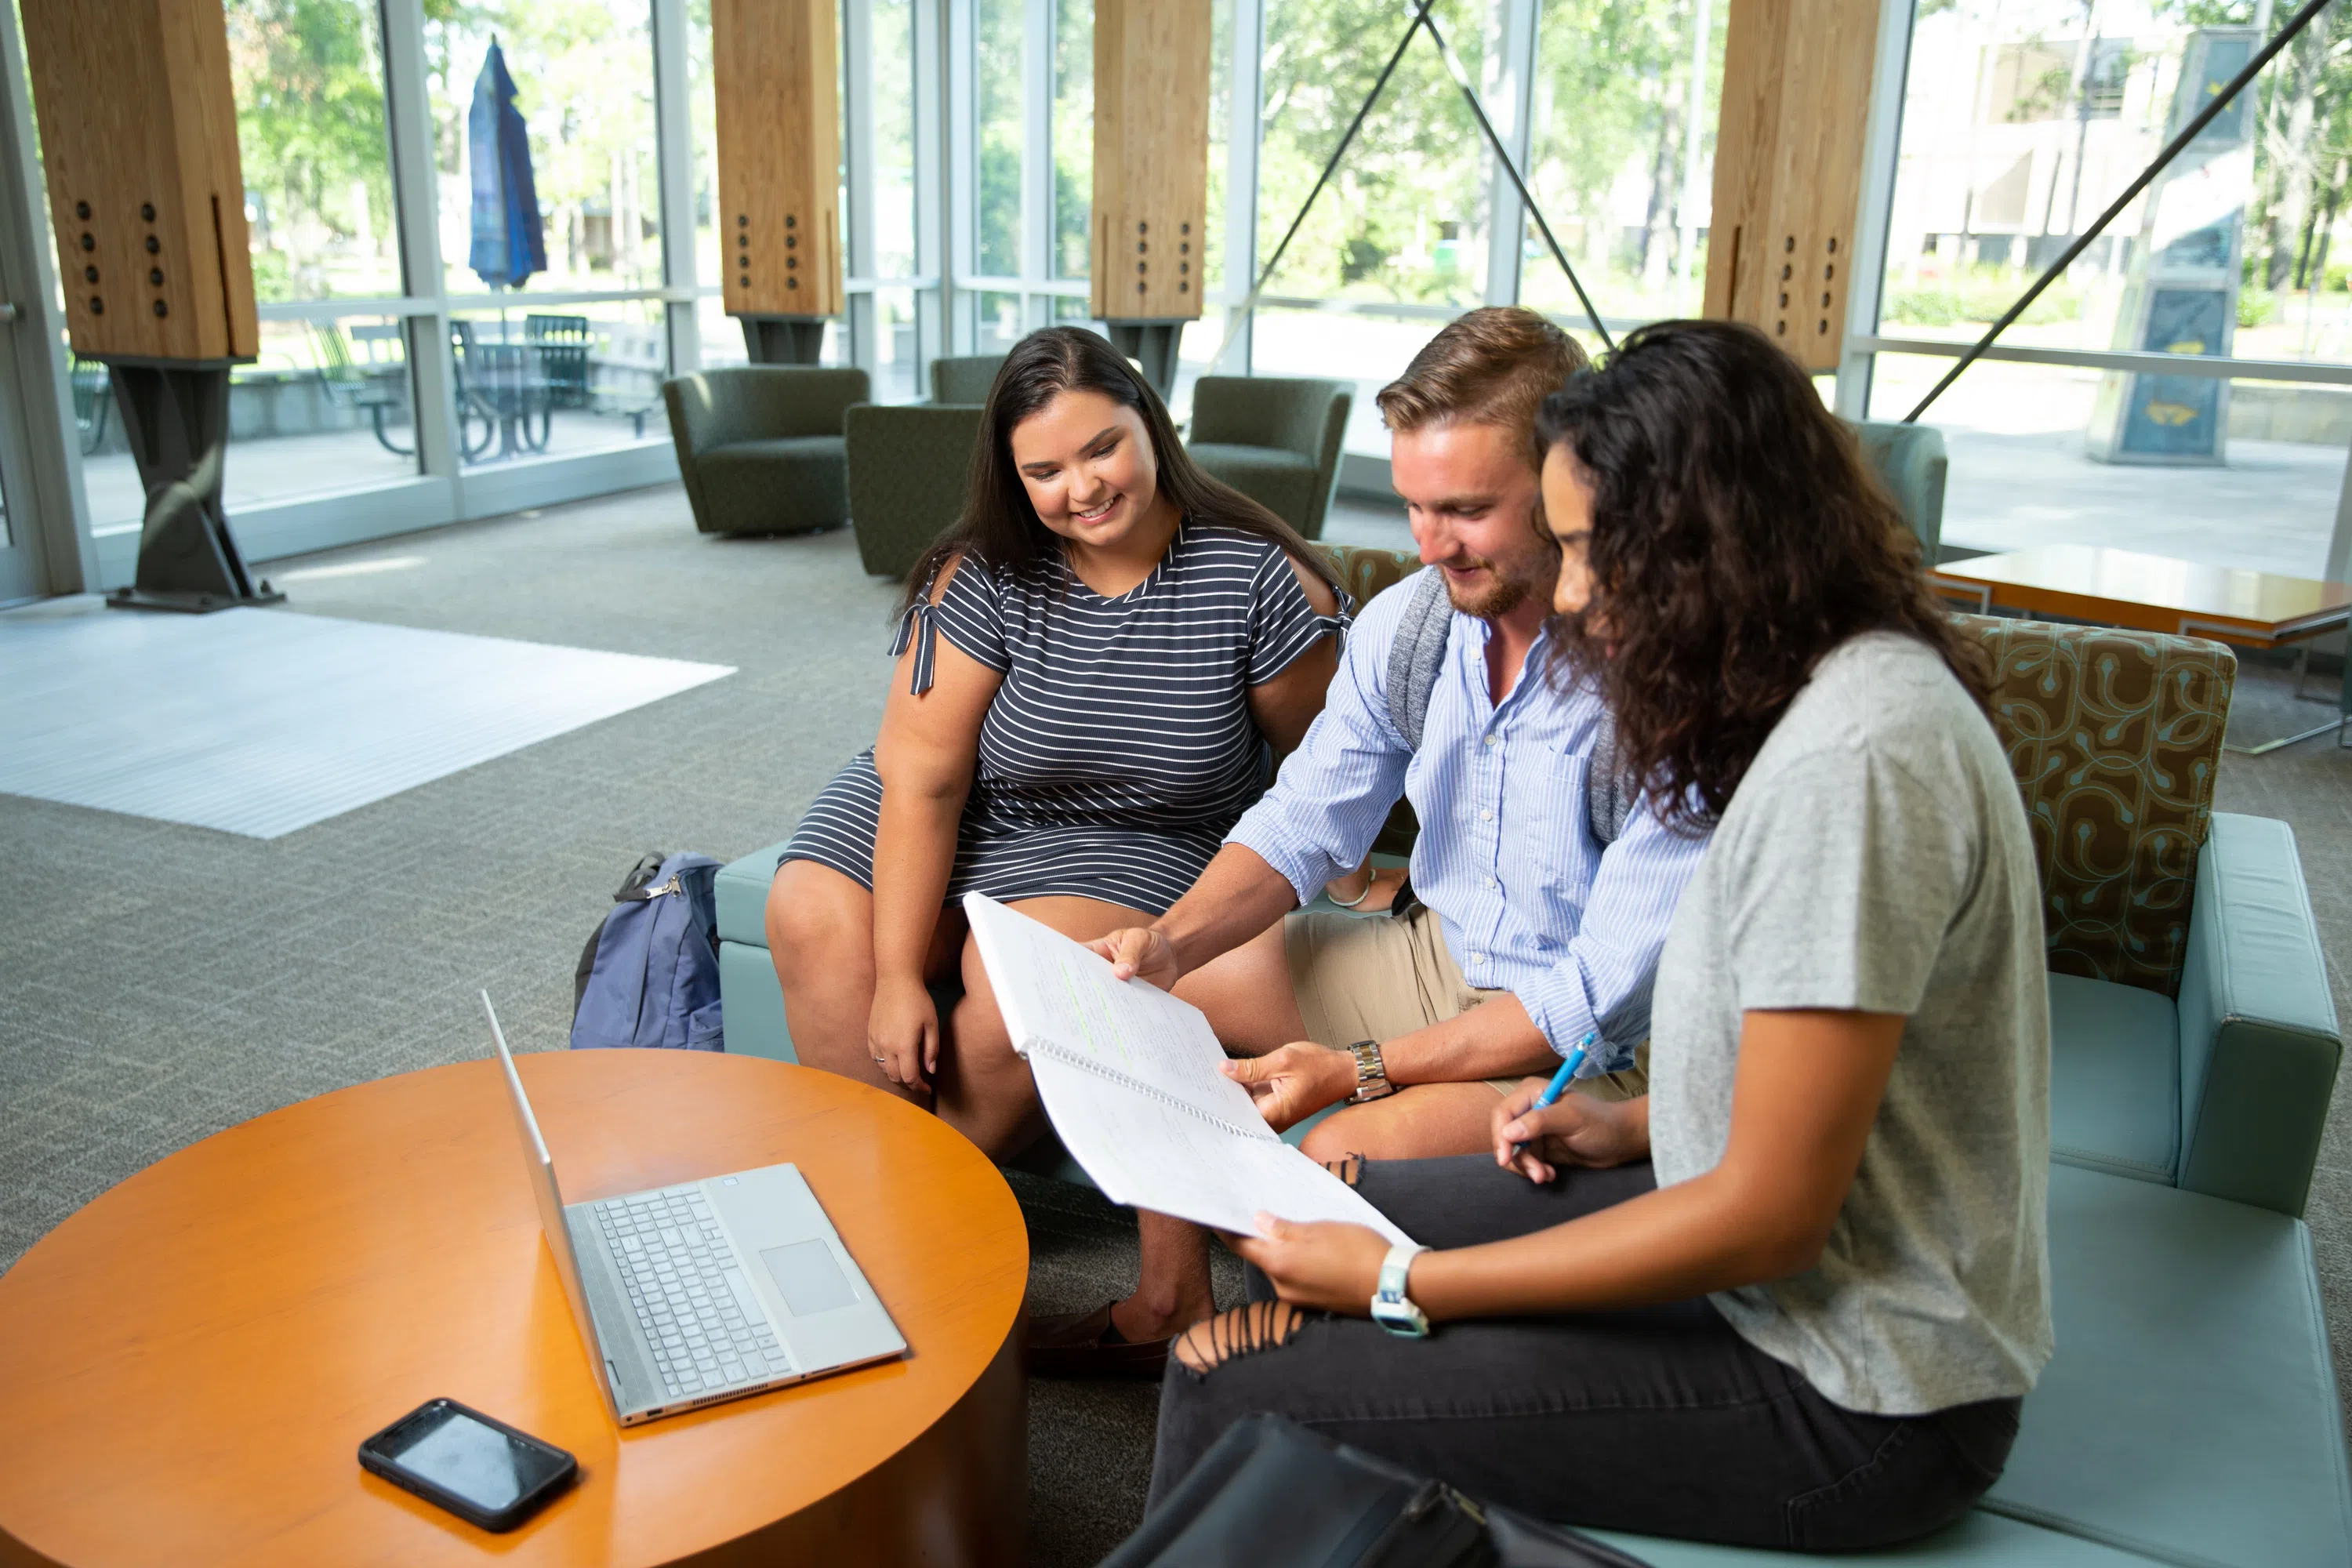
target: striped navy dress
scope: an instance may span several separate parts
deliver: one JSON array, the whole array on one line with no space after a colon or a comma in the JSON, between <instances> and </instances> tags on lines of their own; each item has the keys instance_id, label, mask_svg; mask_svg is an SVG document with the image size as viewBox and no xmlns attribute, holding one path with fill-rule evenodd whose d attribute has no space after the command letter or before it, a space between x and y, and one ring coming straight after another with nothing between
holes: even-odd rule
<instances>
[{"instance_id":1,"label":"striped navy dress","mask_svg":"<svg viewBox=\"0 0 2352 1568\"><path fill-rule=\"evenodd\" d=\"M935 607L928 586L900 623L892 653L917 647L912 689L929 689L935 635L1004 677L981 726L975 777L961 819L948 899L973 890L1004 900L1069 894L1160 914L1188 889L1266 782L1265 742L1247 704L1247 689L1274 679L1324 637L1339 633L1352 605L1343 597L1337 617L1317 613L1278 543L1228 528L1184 523L1150 574L1129 593L1106 599L1084 585L1058 552L1025 570L1001 569L967 553ZM814 859L869 887L882 788L870 749L854 759L817 796L780 859Z\"/></svg>"}]
</instances>

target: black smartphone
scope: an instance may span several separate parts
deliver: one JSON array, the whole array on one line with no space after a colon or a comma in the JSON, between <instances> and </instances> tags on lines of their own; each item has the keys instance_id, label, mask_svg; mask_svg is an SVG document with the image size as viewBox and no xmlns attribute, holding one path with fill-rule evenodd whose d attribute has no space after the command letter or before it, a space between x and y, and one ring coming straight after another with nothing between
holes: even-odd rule
<instances>
[{"instance_id":1,"label":"black smartphone","mask_svg":"<svg viewBox=\"0 0 2352 1568\"><path fill-rule=\"evenodd\" d=\"M436 1397L362 1442L357 1453L362 1468L488 1531L506 1531L520 1524L576 1479L578 1468L574 1456L453 1400Z\"/></svg>"}]
</instances>

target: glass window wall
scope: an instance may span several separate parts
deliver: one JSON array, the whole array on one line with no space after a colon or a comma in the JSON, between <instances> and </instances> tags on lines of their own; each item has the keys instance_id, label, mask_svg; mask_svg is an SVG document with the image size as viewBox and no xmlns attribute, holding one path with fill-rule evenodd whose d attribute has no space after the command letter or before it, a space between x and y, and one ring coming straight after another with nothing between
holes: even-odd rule
<instances>
[{"instance_id":1,"label":"glass window wall","mask_svg":"<svg viewBox=\"0 0 2352 1568\"><path fill-rule=\"evenodd\" d=\"M402 295L385 111L384 79L376 8L363 0L226 0L226 12L256 294L262 303Z\"/></svg>"},{"instance_id":2,"label":"glass window wall","mask_svg":"<svg viewBox=\"0 0 2352 1568\"><path fill-rule=\"evenodd\" d=\"M463 462L481 464L530 458L580 455L630 442L668 438L660 388L668 373L665 307L656 300L628 300L532 308L520 300L499 309L464 310L452 316L449 351Z\"/></svg>"},{"instance_id":3,"label":"glass window wall","mask_svg":"<svg viewBox=\"0 0 2352 1568\"><path fill-rule=\"evenodd\" d=\"M1974 342L2095 220L2261 44L2252 4L2180 8L2116 0L2095 5L1959 0L1918 10L1893 177L1878 342L1886 346ZM1960 549L2003 550L2061 542L2103 545L2300 576L2324 576L2352 431L2352 386L2242 378L2163 374L2160 364L1983 363L1972 366L1923 416L1942 431L1952 458L1943 539ZM2337 363L2352 359L2352 308L2333 243L2352 155L2352 113L2345 112L2352 24L2326 14L2291 46L2001 335L2003 349ZM1902 418L1952 363L1937 354L1880 352L1870 371L1873 416Z\"/></svg>"},{"instance_id":4,"label":"glass window wall","mask_svg":"<svg viewBox=\"0 0 2352 1568\"><path fill-rule=\"evenodd\" d=\"M1017 278L1022 274L1021 234L1023 142L1023 39L1025 5L1023 0L975 0L974 125L970 154L973 162L973 254L978 273L991 277Z\"/></svg>"},{"instance_id":5,"label":"glass window wall","mask_svg":"<svg viewBox=\"0 0 2352 1568\"><path fill-rule=\"evenodd\" d=\"M493 87L484 77L491 46L498 45L514 88L514 105L524 120L545 254L545 268L520 288L546 292L655 289L663 281L649 0L568 0L562 5L507 0L426 13L425 41L438 193L438 220L446 289L453 296L477 295L498 286L475 267L474 126Z\"/></svg>"},{"instance_id":6,"label":"glass window wall","mask_svg":"<svg viewBox=\"0 0 2352 1568\"><path fill-rule=\"evenodd\" d=\"M1490 214L1487 153L1474 118L1426 36L1416 38L1277 266L1253 328L1252 369L1255 374L1339 376L1357 384L1347 443L1350 449L1385 456L1389 444L1371 398L1446 320L1483 302ZM1263 102L1257 217L1260 258L1268 262L1370 89L1411 13L1367 0L1264 0ZM1432 11L1474 80L1480 79L1489 38L1487 8L1476 0L1440 0Z\"/></svg>"},{"instance_id":7,"label":"glass window wall","mask_svg":"<svg viewBox=\"0 0 2352 1568\"><path fill-rule=\"evenodd\" d=\"M1704 284L1706 244L1727 0L1545 0L1537 39L1529 188L1594 303L1607 319L1634 321L1699 314ZM1520 300L1572 324L1583 319L1575 293L1529 214L1522 237Z\"/></svg>"}]
</instances>

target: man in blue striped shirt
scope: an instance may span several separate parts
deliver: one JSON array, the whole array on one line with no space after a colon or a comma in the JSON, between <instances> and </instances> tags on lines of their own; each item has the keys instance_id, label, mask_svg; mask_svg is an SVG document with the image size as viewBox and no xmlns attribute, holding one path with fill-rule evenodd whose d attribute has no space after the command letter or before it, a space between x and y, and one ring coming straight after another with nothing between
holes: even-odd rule
<instances>
[{"instance_id":1,"label":"man in blue striped shirt","mask_svg":"<svg viewBox=\"0 0 2352 1568\"><path fill-rule=\"evenodd\" d=\"M1604 715L1597 696L1554 675L1545 631L1559 554L1541 525L1532 429L1535 406L1584 362L1571 340L1533 311L1499 307L1470 312L1441 331L1379 399L1392 441L1392 472L1426 570L1443 572L1454 615L1417 751L1391 719L1389 655L1418 576L1375 597L1356 620L1323 710L1265 796L1244 816L1193 888L1152 927L1106 937L1097 951L1202 1007L1275 1126L1352 1100L1307 1136L1310 1154L1417 1157L1485 1151L1496 1097L1591 1040L1584 1089L1614 1098L1644 1092L1635 1052L1647 1037L1652 979L1668 923L1706 840L1664 826L1640 804L1605 848L1590 827L1586 773ZM1039 1321L1032 1346L1090 1352L1145 1344L1208 1313L1206 1258L1183 1223L1149 1215L1139 1291L1087 1324ZM1360 865L1400 794L1422 824L1409 878L1421 906L1399 920L1297 911L1328 881ZM1037 1356L1039 1367L1084 1370L1085 1353Z\"/></svg>"}]
</instances>

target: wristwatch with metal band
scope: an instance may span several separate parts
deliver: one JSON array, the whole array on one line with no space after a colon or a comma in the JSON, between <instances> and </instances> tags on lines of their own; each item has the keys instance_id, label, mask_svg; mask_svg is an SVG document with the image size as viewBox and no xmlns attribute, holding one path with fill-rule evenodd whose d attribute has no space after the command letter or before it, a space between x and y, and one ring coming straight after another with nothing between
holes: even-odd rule
<instances>
[{"instance_id":1,"label":"wristwatch with metal band","mask_svg":"<svg viewBox=\"0 0 2352 1568\"><path fill-rule=\"evenodd\" d=\"M1386 1075L1380 1042L1370 1039L1356 1042L1349 1047L1355 1059L1357 1073L1357 1087L1349 1098L1349 1103L1360 1103L1383 1098L1394 1092L1395 1086L1391 1083Z\"/></svg>"},{"instance_id":2,"label":"wristwatch with metal band","mask_svg":"<svg viewBox=\"0 0 2352 1568\"><path fill-rule=\"evenodd\" d=\"M1370 1305L1370 1317L1389 1332L1404 1337L1427 1338L1431 1327L1425 1313L1407 1297L1406 1289L1412 1258L1428 1248L1415 1243L1402 1242L1393 1245L1385 1257L1378 1277L1378 1285Z\"/></svg>"}]
</instances>

